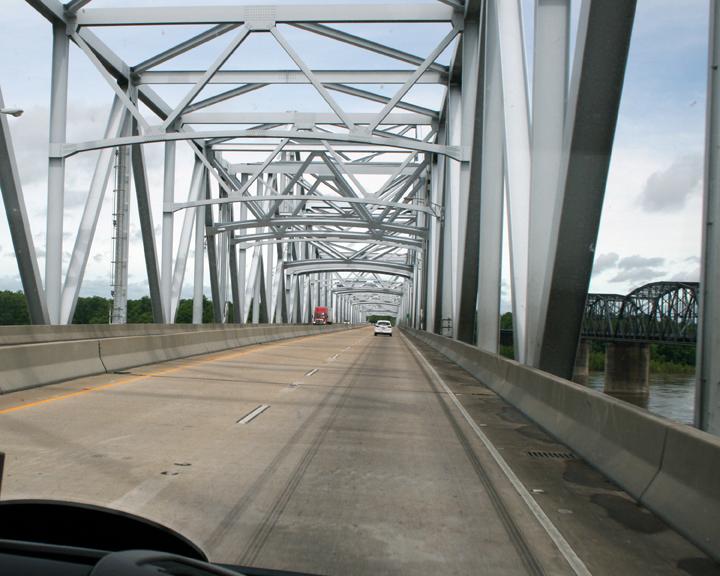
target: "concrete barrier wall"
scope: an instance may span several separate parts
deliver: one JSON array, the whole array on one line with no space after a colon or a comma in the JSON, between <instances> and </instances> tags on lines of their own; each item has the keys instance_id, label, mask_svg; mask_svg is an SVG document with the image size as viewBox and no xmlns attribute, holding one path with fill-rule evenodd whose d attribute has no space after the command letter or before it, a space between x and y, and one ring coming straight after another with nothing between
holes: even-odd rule
<instances>
[{"instance_id":1,"label":"concrete barrier wall","mask_svg":"<svg viewBox=\"0 0 720 576\"><path fill-rule=\"evenodd\" d=\"M407 328L402 329L436 349L474 376L623 489L714 559L720 562L720 438L665 418L596 391L446 337Z\"/></svg>"},{"instance_id":2,"label":"concrete barrier wall","mask_svg":"<svg viewBox=\"0 0 720 576\"><path fill-rule=\"evenodd\" d=\"M102 326L42 326L36 327L20 326L24 330L15 332L14 337L42 341L38 343L0 346L0 395L97 374L124 370L139 366L267 342L302 336L308 336L356 328L352 325L337 324L325 326L279 324L281 325L162 325L154 328L150 325ZM52 341L64 334L70 338L66 341Z\"/></svg>"},{"instance_id":3,"label":"concrete barrier wall","mask_svg":"<svg viewBox=\"0 0 720 576\"><path fill-rule=\"evenodd\" d=\"M67 380L103 373L105 369L100 358L97 340L84 340L82 341L60 342L0 348L0 393L5 394L17 391Z\"/></svg>"},{"instance_id":4,"label":"concrete barrier wall","mask_svg":"<svg viewBox=\"0 0 720 576\"><path fill-rule=\"evenodd\" d=\"M222 331L228 327L227 325L206 324L199 325L189 324L137 324L109 325L71 325L49 326L0 326L0 346L76 340L113 338L146 335L154 335L218 330Z\"/></svg>"}]
</instances>

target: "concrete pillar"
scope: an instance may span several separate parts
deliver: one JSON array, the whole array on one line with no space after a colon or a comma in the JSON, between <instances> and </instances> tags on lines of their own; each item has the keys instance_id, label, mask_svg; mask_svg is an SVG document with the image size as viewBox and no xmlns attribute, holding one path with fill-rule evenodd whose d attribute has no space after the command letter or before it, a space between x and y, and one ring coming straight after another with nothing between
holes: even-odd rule
<instances>
[{"instance_id":1,"label":"concrete pillar","mask_svg":"<svg viewBox=\"0 0 720 576\"><path fill-rule=\"evenodd\" d=\"M623 399L632 398L647 398L649 394L650 351L650 344L613 342L606 345L605 373L604 392Z\"/></svg>"},{"instance_id":2,"label":"concrete pillar","mask_svg":"<svg viewBox=\"0 0 720 576\"><path fill-rule=\"evenodd\" d=\"M581 340L578 349L573 376L573 381L582 384L587 384L589 373L589 354L592 344L590 340Z\"/></svg>"}]
</instances>

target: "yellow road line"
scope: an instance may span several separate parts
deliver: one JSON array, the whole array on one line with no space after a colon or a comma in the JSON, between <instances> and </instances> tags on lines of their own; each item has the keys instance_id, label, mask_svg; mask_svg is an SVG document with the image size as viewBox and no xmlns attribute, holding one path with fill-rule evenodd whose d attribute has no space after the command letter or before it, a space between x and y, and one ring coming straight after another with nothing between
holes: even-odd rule
<instances>
[{"instance_id":1,"label":"yellow road line","mask_svg":"<svg viewBox=\"0 0 720 576\"><path fill-rule=\"evenodd\" d=\"M73 393L11 408L3 410L0 410L0 414L11 412L18 410L80 395L135 381L152 377L184 369L231 358L241 355L296 343L315 338L335 333L334 332L321 334L293 340L289 342L256 348L252 350L247 350L229 355L182 366L132 378L88 389Z\"/></svg>"}]
</instances>

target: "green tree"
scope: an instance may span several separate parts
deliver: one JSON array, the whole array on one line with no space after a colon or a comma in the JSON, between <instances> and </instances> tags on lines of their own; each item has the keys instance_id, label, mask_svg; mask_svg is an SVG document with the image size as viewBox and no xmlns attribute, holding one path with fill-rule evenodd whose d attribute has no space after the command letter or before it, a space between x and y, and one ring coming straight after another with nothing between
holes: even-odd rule
<instances>
[{"instance_id":1,"label":"green tree","mask_svg":"<svg viewBox=\"0 0 720 576\"><path fill-rule=\"evenodd\" d=\"M500 355L514 360L514 346L512 345L507 346L501 345L499 347L499 351Z\"/></svg>"},{"instance_id":2,"label":"green tree","mask_svg":"<svg viewBox=\"0 0 720 576\"><path fill-rule=\"evenodd\" d=\"M127 324L137 324L154 323L151 300L149 296L143 296L142 298L135 300L128 300L127 313Z\"/></svg>"},{"instance_id":3,"label":"green tree","mask_svg":"<svg viewBox=\"0 0 720 576\"><path fill-rule=\"evenodd\" d=\"M22 291L13 292L8 290L0 291L0 325L30 325L30 320L25 297Z\"/></svg>"},{"instance_id":4,"label":"green tree","mask_svg":"<svg viewBox=\"0 0 720 576\"><path fill-rule=\"evenodd\" d=\"M109 324L110 312L112 305L112 300L96 296L90 297L79 297L77 303L72 323L75 324Z\"/></svg>"},{"instance_id":5,"label":"green tree","mask_svg":"<svg viewBox=\"0 0 720 576\"><path fill-rule=\"evenodd\" d=\"M605 342L592 341L589 353L589 371L604 371L605 367Z\"/></svg>"},{"instance_id":6,"label":"green tree","mask_svg":"<svg viewBox=\"0 0 720 576\"><path fill-rule=\"evenodd\" d=\"M193 309L193 299L181 299L178 305L178 309L175 320L176 323L180 323L187 324L192 323Z\"/></svg>"},{"instance_id":7,"label":"green tree","mask_svg":"<svg viewBox=\"0 0 720 576\"><path fill-rule=\"evenodd\" d=\"M513 330L513 325L512 312L507 312L501 315L500 324L500 329L507 330Z\"/></svg>"},{"instance_id":8,"label":"green tree","mask_svg":"<svg viewBox=\"0 0 720 576\"><path fill-rule=\"evenodd\" d=\"M175 321L177 323L192 323L193 313L193 299L182 299L179 303ZM203 296L203 323L214 323L214 318L213 305L212 301L205 296ZM234 323L234 311L232 302L228 302L228 323Z\"/></svg>"}]
</instances>

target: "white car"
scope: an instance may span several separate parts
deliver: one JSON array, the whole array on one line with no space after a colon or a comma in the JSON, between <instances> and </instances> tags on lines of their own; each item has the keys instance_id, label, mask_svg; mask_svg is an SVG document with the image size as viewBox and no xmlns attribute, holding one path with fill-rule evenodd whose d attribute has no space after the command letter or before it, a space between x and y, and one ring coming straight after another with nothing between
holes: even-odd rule
<instances>
[{"instance_id":1,"label":"white car","mask_svg":"<svg viewBox=\"0 0 720 576\"><path fill-rule=\"evenodd\" d=\"M376 322L374 329L374 336L378 336L378 334L382 334L387 335L392 337L393 328L390 322L385 320L381 320Z\"/></svg>"}]
</instances>

